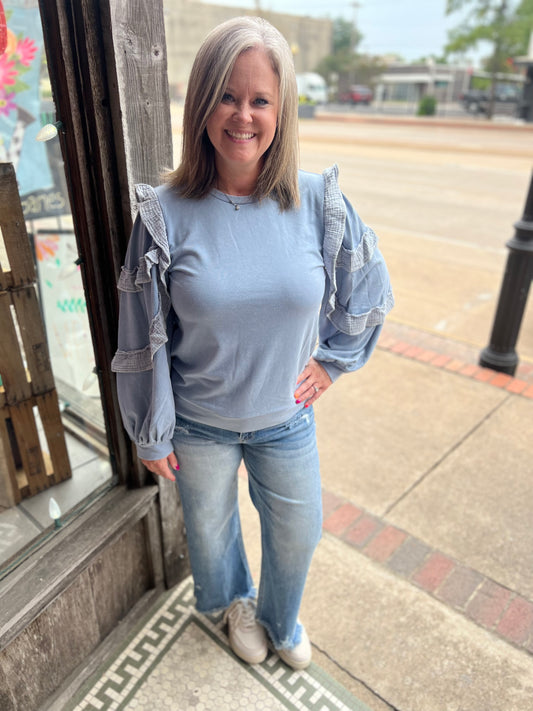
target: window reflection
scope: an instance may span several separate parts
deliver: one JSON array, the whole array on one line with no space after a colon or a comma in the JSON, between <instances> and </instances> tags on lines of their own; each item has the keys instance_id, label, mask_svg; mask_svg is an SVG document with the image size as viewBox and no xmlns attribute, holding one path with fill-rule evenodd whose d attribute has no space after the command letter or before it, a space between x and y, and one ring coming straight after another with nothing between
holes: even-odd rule
<instances>
[{"instance_id":1,"label":"window reflection","mask_svg":"<svg viewBox=\"0 0 533 711\"><path fill-rule=\"evenodd\" d=\"M16 177L16 203L26 225L14 239L9 204L0 210L6 224L0 234L0 334L3 344L0 353L0 578L13 569L24 557L57 531L50 516L49 501L52 496L60 507L62 525L66 525L114 483L106 443L105 429L85 298L58 137L43 144L34 139L42 126L57 120L45 63L40 15L37 1L3 1L7 25L0 37L6 37L5 47L0 47L0 162L13 164ZM19 263L26 263L28 274L18 277Z\"/></svg>"}]
</instances>

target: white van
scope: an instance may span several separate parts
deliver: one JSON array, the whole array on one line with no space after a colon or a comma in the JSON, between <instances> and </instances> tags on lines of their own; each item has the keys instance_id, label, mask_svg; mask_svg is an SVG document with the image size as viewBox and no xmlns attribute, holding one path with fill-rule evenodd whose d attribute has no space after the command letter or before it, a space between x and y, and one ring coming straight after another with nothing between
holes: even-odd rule
<instances>
[{"instance_id":1,"label":"white van","mask_svg":"<svg viewBox=\"0 0 533 711\"><path fill-rule=\"evenodd\" d=\"M308 101L319 104L325 104L328 100L328 90L326 82L323 77L318 74L311 72L304 73L298 74L296 76L299 97L303 97Z\"/></svg>"}]
</instances>

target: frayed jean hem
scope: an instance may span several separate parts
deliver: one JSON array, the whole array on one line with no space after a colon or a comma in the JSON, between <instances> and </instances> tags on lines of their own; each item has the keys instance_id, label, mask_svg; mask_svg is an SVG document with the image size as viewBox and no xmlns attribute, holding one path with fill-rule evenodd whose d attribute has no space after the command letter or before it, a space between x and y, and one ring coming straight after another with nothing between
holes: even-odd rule
<instances>
[{"instance_id":1,"label":"frayed jean hem","mask_svg":"<svg viewBox=\"0 0 533 711\"><path fill-rule=\"evenodd\" d=\"M231 601L226 605L222 605L212 608L208 608L204 609L195 602L195 610L200 613L204 615L215 615L220 613L224 611L230 607L232 603L239 599L245 600L250 599L254 600L257 599L257 592L255 588L252 588L248 593L244 595L240 594L235 595Z\"/></svg>"},{"instance_id":2,"label":"frayed jean hem","mask_svg":"<svg viewBox=\"0 0 533 711\"><path fill-rule=\"evenodd\" d=\"M295 632L294 640L285 639L278 644L274 643L274 638L271 627L268 623L259 618L256 618L258 623L262 625L266 631L270 642L275 650L289 650L294 648L301 642L302 632L302 625L298 621Z\"/></svg>"}]
</instances>

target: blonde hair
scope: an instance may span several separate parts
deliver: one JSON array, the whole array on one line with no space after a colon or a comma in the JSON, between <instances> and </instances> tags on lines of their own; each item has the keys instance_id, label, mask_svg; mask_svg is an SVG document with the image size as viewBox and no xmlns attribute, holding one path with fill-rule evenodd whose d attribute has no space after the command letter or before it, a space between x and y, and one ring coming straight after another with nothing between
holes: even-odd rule
<instances>
[{"instance_id":1,"label":"blonde hair","mask_svg":"<svg viewBox=\"0 0 533 711\"><path fill-rule=\"evenodd\" d=\"M290 48L281 33L262 17L238 17L225 22L213 29L205 39L196 56L190 75L184 109L182 153L180 166L168 176L169 183L178 189L182 196L190 198L203 198L214 187L216 179L215 156L214 149L207 135L206 124L223 97L237 58L244 52L253 48L263 49L268 56L279 82L279 112L277 129L272 143L265 153L263 166L253 195L258 199L271 197L277 200L282 211L299 205L298 174L298 100L294 67Z\"/></svg>"}]
</instances>

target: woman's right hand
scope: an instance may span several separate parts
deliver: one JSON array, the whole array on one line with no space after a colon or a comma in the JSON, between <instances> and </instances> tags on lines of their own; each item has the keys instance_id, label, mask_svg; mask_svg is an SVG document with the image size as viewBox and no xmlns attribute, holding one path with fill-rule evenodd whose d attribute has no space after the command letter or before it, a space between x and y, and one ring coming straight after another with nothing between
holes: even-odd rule
<instances>
[{"instance_id":1,"label":"woman's right hand","mask_svg":"<svg viewBox=\"0 0 533 711\"><path fill-rule=\"evenodd\" d=\"M167 457L159 460L147 460L141 459L141 461L148 470L155 474L171 481L175 481L176 477L171 470L179 470L178 462L175 454L172 451Z\"/></svg>"}]
</instances>

